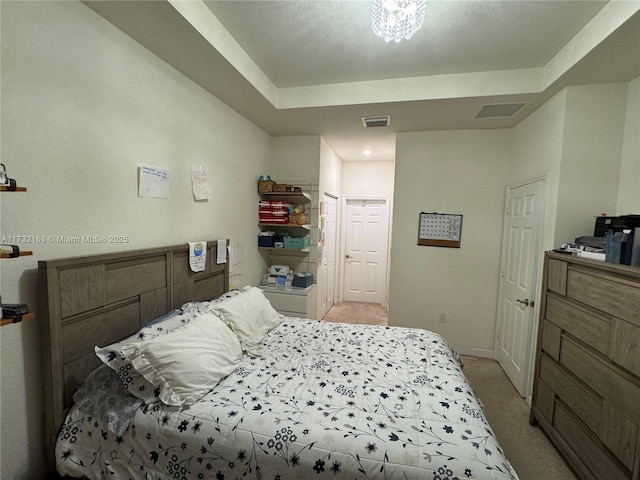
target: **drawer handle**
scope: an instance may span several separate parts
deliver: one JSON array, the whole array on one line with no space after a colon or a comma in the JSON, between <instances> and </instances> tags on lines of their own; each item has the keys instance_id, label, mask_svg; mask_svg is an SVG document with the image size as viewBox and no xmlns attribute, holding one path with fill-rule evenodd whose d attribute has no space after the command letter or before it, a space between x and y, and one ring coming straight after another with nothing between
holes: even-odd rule
<instances>
[{"instance_id":1,"label":"drawer handle","mask_svg":"<svg viewBox=\"0 0 640 480\"><path fill-rule=\"evenodd\" d=\"M529 299L523 299L525 300L517 299L516 300L517 302L523 304L528 307L528 306L532 306L533 308L533 301L530 302Z\"/></svg>"}]
</instances>

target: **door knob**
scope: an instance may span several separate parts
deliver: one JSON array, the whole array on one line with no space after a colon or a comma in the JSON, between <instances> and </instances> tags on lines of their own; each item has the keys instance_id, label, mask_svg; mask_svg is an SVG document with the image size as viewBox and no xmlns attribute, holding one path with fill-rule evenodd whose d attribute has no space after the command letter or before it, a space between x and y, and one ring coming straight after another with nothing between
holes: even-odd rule
<instances>
[{"instance_id":1,"label":"door knob","mask_svg":"<svg viewBox=\"0 0 640 480\"><path fill-rule=\"evenodd\" d=\"M525 300L517 299L516 300L517 302L525 305L526 306L533 306L533 301L530 302L529 299L523 299Z\"/></svg>"},{"instance_id":2,"label":"door knob","mask_svg":"<svg viewBox=\"0 0 640 480\"><path fill-rule=\"evenodd\" d=\"M345 254L345 258L349 259L350 257L351 259L351 256L347 254L346 256Z\"/></svg>"}]
</instances>

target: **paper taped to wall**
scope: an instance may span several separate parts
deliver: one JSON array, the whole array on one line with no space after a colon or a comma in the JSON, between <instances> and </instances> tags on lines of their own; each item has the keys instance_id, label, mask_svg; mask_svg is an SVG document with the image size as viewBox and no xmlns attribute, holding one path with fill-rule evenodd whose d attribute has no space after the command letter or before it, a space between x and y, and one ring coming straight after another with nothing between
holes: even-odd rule
<instances>
[{"instance_id":1,"label":"paper taped to wall","mask_svg":"<svg viewBox=\"0 0 640 480\"><path fill-rule=\"evenodd\" d=\"M226 262L227 245L227 241L226 239L222 239L217 241L217 264L227 263Z\"/></svg>"},{"instance_id":2,"label":"paper taped to wall","mask_svg":"<svg viewBox=\"0 0 640 480\"><path fill-rule=\"evenodd\" d=\"M194 197L196 201L203 201L208 200L211 196L211 192L209 187L206 181L206 172L200 167L198 168L192 168L191 173L192 189Z\"/></svg>"},{"instance_id":3,"label":"paper taped to wall","mask_svg":"<svg viewBox=\"0 0 640 480\"><path fill-rule=\"evenodd\" d=\"M146 165L139 166L139 182L138 197L169 198L169 173L168 169Z\"/></svg>"},{"instance_id":4,"label":"paper taped to wall","mask_svg":"<svg viewBox=\"0 0 640 480\"><path fill-rule=\"evenodd\" d=\"M190 267L193 272L199 272L204 270L206 266L206 262L207 242L201 241L199 242L188 242L189 246L189 263Z\"/></svg>"}]
</instances>

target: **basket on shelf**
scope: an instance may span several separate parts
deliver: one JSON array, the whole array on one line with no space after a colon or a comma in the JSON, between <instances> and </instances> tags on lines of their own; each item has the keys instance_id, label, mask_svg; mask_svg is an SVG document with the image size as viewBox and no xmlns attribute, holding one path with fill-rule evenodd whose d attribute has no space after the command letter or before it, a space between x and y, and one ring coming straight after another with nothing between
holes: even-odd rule
<instances>
[{"instance_id":1,"label":"basket on shelf","mask_svg":"<svg viewBox=\"0 0 640 480\"><path fill-rule=\"evenodd\" d=\"M258 183L258 192L260 193L264 193L273 192L274 190L274 186L277 182L270 180L259 180Z\"/></svg>"},{"instance_id":2,"label":"basket on shelf","mask_svg":"<svg viewBox=\"0 0 640 480\"><path fill-rule=\"evenodd\" d=\"M276 183L273 187L273 191L276 192L285 192L290 191L291 186L286 184L278 184ZM289 187L289 191L288 189Z\"/></svg>"},{"instance_id":3,"label":"basket on shelf","mask_svg":"<svg viewBox=\"0 0 640 480\"><path fill-rule=\"evenodd\" d=\"M303 212L299 213L294 213L289 215L289 223L293 223L295 224L302 225L309 224L309 214L306 212Z\"/></svg>"}]
</instances>

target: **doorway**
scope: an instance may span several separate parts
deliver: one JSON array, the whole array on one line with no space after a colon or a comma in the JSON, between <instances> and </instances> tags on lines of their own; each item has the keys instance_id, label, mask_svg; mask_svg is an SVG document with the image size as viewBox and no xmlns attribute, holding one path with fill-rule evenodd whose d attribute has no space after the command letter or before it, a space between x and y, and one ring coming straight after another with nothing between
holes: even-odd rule
<instances>
[{"instance_id":1,"label":"doorway","mask_svg":"<svg viewBox=\"0 0 640 480\"><path fill-rule=\"evenodd\" d=\"M530 381L533 364L534 322L539 264L543 225L545 180L541 179L526 183L507 187L505 206L505 220L503 232L497 327L496 332L496 344L497 360L521 396L526 398L530 393Z\"/></svg>"},{"instance_id":2,"label":"doorway","mask_svg":"<svg viewBox=\"0 0 640 480\"><path fill-rule=\"evenodd\" d=\"M346 199L343 259L343 301L367 302L386 305L389 225L389 203L387 199L360 198L358 199Z\"/></svg>"}]
</instances>

